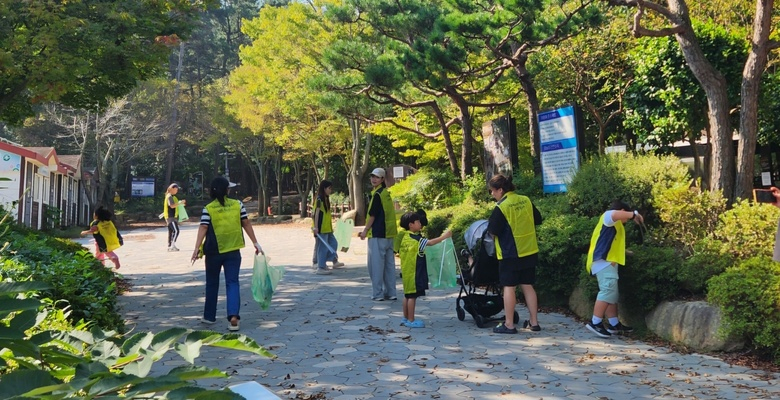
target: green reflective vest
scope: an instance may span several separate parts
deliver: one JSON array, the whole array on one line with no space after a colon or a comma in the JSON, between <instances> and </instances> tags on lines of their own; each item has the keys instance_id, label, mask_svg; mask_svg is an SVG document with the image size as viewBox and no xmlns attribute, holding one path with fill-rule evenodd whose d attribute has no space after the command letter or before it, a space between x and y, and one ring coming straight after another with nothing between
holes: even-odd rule
<instances>
[{"instance_id":1,"label":"green reflective vest","mask_svg":"<svg viewBox=\"0 0 780 400\"><path fill-rule=\"evenodd\" d=\"M405 294L417 293L416 281L417 283L417 272L418 258L422 257L422 262L425 263L425 255L419 252L420 241L412 237L410 231L405 234L401 235L402 239L401 239L399 252L401 265L403 286Z\"/></svg>"},{"instance_id":2,"label":"green reflective vest","mask_svg":"<svg viewBox=\"0 0 780 400\"><path fill-rule=\"evenodd\" d=\"M385 238L394 238L397 233L396 221L395 216L395 211L393 203L389 193L384 186L380 186L371 192L368 210L371 210L375 196L378 192L380 198L382 207L384 211L385 233ZM373 226L369 231L367 237L373 237Z\"/></svg>"},{"instance_id":3,"label":"green reflective vest","mask_svg":"<svg viewBox=\"0 0 780 400\"><path fill-rule=\"evenodd\" d=\"M241 205L239 201L234 199L224 198L225 206L221 205L218 200L215 200L205 206L211 220L211 226L215 235L219 252L221 254L240 249L244 247L244 240L241 222Z\"/></svg>"},{"instance_id":4,"label":"green reflective vest","mask_svg":"<svg viewBox=\"0 0 780 400\"><path fill-rule=\"evenodd\" d=\"M508 223L508 229L507 233L496 237L495 243L497 259L501 260L507 258L522 257L538 253L538 247L535 229L532 203L528 197L509 192L498 202L497 206L505 217Z\"/></svg>"}]
</instances>

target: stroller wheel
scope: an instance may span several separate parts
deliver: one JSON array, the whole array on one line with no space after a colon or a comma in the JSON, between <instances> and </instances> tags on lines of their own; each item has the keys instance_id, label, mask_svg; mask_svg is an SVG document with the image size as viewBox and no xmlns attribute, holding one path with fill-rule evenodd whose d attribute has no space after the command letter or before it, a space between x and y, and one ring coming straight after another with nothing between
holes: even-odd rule
<instances>
[{"instance_id":1,"label":"stroller wheel","mask_svg":"<svg viewBox=\"0 0 780 400\"><path fill-rule=\"evenodd\" d=\"M515 325L517 325L519 322L520 321L518 312L516 310L513 315L513 320Z\"/></svg>"},{"instance_id":2,"label":"stroller wheel","mask_svg":"<svg viewBox=\"0 0 780 400\"><path fill-rule=\"evenodd\" d=\"M478 327L480 328L484 328L485 326L485 322L484 318L480 315L479 314L475 314L474 317L475 322Z\"/></svg>"},{"instance_id":3,"label":"stroller wheel","mask_svg":"<svg viewBox=\"0 0 780 400\"><path fill-rule=\"evenodd\" d=\"M465 313L464 309L459 306L456 307L456 312L457 316L460 321L464 321L465 317Z\"/></svg>"}]
</instances>

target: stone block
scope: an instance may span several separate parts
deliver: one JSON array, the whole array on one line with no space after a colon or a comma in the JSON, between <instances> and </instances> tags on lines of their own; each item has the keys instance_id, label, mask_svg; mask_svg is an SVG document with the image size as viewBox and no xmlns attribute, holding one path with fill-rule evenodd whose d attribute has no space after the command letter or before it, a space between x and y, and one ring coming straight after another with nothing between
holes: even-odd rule
<instances>
[{"instance_id":1,"label":"stone block","mask_svg":"<svg viewBox=\"0 0 780 400\"><path fill-rule=\"evenodd\" d=\"M683 302L675 301L673 302L664 302L660 304L646 316L645 321L649 329L660 337L686 346L696 351L708 352L713 351L734 351L744 347L744 341L739 338L723 338L719 333L721 322L720 309L704 301Z\"/></svg>"}]
</instances>

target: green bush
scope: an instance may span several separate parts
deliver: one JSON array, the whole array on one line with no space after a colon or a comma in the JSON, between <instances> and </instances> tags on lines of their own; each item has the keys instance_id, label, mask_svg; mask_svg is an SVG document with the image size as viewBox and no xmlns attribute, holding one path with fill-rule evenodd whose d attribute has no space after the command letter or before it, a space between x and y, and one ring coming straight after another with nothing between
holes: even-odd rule
<instances>
[{"instance_id":1,"label":"green bush","mask_svg":"<svg viewBox=\"0 0 780 400\"><path fill-rule=\"evenodd\" d=\"M489 203L494 201L488 190L487 182L485 174L475 170L474 173L463 181L463 201L469 201L472 203Z\"/></svg>"},{"instance_id":2,"label":"green bush","mask_svg":"<svg viewBox=\"0 0 780 400\"><path fill-rule=\"evenodd\" d=\"M466 249L464 234L467 228L475 221L482 219L488 219L495 204L485 203L474 203L468 200L459 205L438 210L428 213L429 224L425 231L427 237L432 238L439 236L447 229L452 230L453 234L452 239L456 249Z\"/></svg>"},{"instance_id":3,"label":"green bush","mask_svg":"<svg viewBox=\"0 0 780 400\"><path fill-rule=\"evenodd\" d=\"M686 185L663 189L659 189L653 199L653 203L659 220L661 224L658 231L658 236L663 243L676 248L684 255L690 255L694 253L694 245L712 234L715 230L720 214L726 210L726 200L720 191L703 191L697 187L690 188Z\"/></svg>"},{"instance_id":4,"label":"green bush","mask_svg":"<svg viewBox=\"0 0 780 400\"><path fill-rule=\"evenodd\" d=\"M772 257L774 242L779 212L776 207L764 204L753 204L745 200L741 200L730 210L722 214L713 236L723 243L722 253L727 253L740 260L744 260L756 256Z\"/></svg>"},{"instance_id":5,"label":"green bush","mask_svg":"<svg viewBox=\"0 0 780 400\"><path fill-rule=\"evenodd\" d=\"M123 330L124 324L118 311L117 292L114 273L106 268L84 247L68 240L59 239L14 225L4 238L9 242L6 254L0 261L0 277L18 281L30 278L47 284L50 288L42 292L44 296L58 300L57 305L67 304L70 308L73 321L83 320L95 323L102 328Z\"/></svg>"},{"instance_id":6,"label":"green bush","mask_svg":"<svg viewBox=\"0 0 780 400\"><path fill-rule=\"evenodd\" d=\"M734 265L735 261L734 257L727 253L722 252L723 246L722 242L709 238L705 238L696 243L693 247L693 254L683 260L679 272L680 288L694 295L702 295L706 294L706 284L709 279L724 272L728 268Z\"/></svg>"},{"instance_id":7,"label":"green bush","mask_svg":"<svg viewBox=\"0 0 780 400\"><path fill-rule=\"evenodd\" d=\"M579 170L572 179L568 186L568 198L570 206L577 214L589 217L599 216L605 211L612 200L625 198L625 181L619 172L617 159L609 157L594 158L582 164Z\"/></svg>"},{"instance_id":8,"label":"green bush","mask_svg":"<svg viewBox=\"0 0 780 400\"><path fill-rule=\"evenodd\" d=\"M127 215L135 215L139 214L156 215L162 212L164 197L164 195L159 195L152 197L135 197L128 199L121 200L120 202L115 204L115 214L120 215L124 214ZM177 198L183 199L184 197L177 194Z\"/></svg>"},{"instance_id":9,"label":"green bush","mask_svg":"<svg viewBox=\"0 0 780 400\"><path fill-rule=\"evenodd\" d=\"M541 198L543 195L543 180L541 175L535 175L531 169L526 171L516 171L512 177L512 181L516 188L516 192L532 198Z\"/></svg>"},{"instance_id":10,"label":"green bush","mask_svg":"<svg viewBox=\"0 0 780 400\"><path fill-rule=\"evenodd\" d=\"M568 186L568 195L571 206L577 213L587 216L600 215L614 199L619 199L642 211L646 223L651 225L655 224L655 215L652 204L652 200L655 194L672 187L688 186L691 180L686 166L673 156L666 156L619 154L613 154L595 158L583 164Z\"/></svg>"},{"instance_id":11,"label":"green bush","mask_svg":"<svg viewBox=\"0 0 780 400\"><path fill-rule=\"evenodd\" d=\"M407 210L412 210L423 209L427 211L455 205L459 203L463 198L459 181L450 171L436 171L425 169L420 169L414 174L410 175L407 179L395 184L389 189L394 200L398 202L402 209Z\"/></svg>"},{"instance_id":12,"label":"green bush","mask_svg":"<svg viewBox=\"0 0 780 400\"><path fill-rule=\"evenodd\" d=\"M708 301L716 305L721 309L723 321L721 334L728 336L745 337L757 349L771 355L776 362L780 361L780 264L766 257L753 257L735 267L729 268L722 274L714 277L708 282Z\"/></svg>"},{"instance_id":13,"label":"green bush","mask_svg":"<svg viewBox=\"0 0 780 400\"><path fill-rule=\"evenodd\" d=\"M0 325L3 329L0 342L0 392L4 398L44 399L87 398L162 399L244 399L240 395L227 391L205 389L193 384L196 380L208 378L223 378L229 375L215 369L201 366L185 365L178 366L160 376L148 376L154 364L172 349L191 365L199 357L202 345L244 351L267 357L274 357L252 339L240 334L223 335L215 332L176 328L169 329L156 334L140 332L130 337L123 337L114 332L93 329L88 332L84 330L61 330L45 322L49 320L47 303L36 298L36 291L46 289L45 283L29 282L0 282Z\"/></svg>"},{"instance_id":14,"label":"green bush","mask_svg":"<svg viewBox=\"0 0 780 400\"><path fill-rule=\"evenodd\" d=\"M590 218L569 214L543 214L543 224L537 227L537 235L539 247L539 262L536 273L537 277L537 282L535 286L541 304L560 306L568 304L568 299L580 278L580 271L585 269L585 258L588 252L592 232L599 219ZM542 200L537 207L541 210L546 201Z\"/></svg>"},{"instance_id":15,"label":"green bush","mask_svg":"<svg viewBox=\"0 0 780 400\"><path fill-rule=\"evenodd\" d=\"M678 273L682 260L673 249L646 245L630 247L633 254L626 257L626 265L619 268L620 275L619 288L621 294L620 305L622 312L636 319L631 322L641 324L646 314L662 301L675 297L679 291L679 284Z\"/></svg>"}]
</instances>

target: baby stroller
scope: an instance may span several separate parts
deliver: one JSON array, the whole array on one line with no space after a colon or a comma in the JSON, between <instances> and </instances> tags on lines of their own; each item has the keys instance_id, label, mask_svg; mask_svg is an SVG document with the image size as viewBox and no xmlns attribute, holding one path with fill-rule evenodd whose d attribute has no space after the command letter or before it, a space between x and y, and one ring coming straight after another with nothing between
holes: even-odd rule
<instances>
[{"instance_id":1,"label":"baby stroller","mask_svg":"<svg viewBox=\"0 0 780 400\"><path fill-rule=\"evenodd\" d=\"M499 285L499 273L498 260L495 255L495 246L492 236L487 233L488 220L478 220L470 225L464 235L467 248L461 251L461 255L469 259L466 268L461 268L461 277L457 280L461 287L456 303L457 318L462 322L465 318L465 311L470 314L478 327L483 328L493 321L504 320L504 316L496 316L503 308L503 302L502 289ZM513 316L515 324L519 322L519 314L515 311Z\"/></svg>"}]
</instances>

